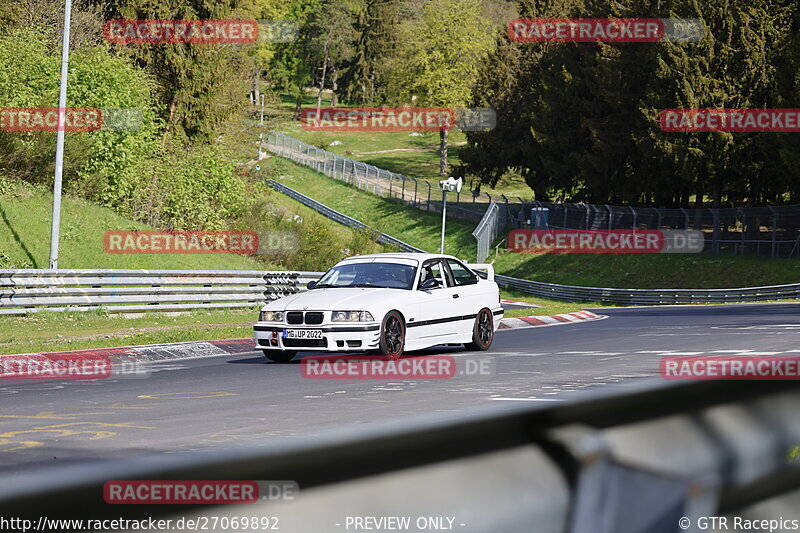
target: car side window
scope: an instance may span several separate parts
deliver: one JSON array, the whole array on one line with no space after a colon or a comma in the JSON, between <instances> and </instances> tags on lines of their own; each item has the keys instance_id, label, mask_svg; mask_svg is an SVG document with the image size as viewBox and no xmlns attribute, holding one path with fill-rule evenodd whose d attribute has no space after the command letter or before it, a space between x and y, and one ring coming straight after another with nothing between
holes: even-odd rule
<instances>
[{"instance_id":1,"label":"car side window","mask_svg":"<svg viewBox=\"0 0 800 533\"><path fill-rule=\"evenodd\" d=\"M439 280L442 288L448 286L445 276L445 272L441 261L437 260L425 264L423 267L423 272L420 281L420 285L428 279L434 278Z\"/></svg>"},{"instance_id":2,"label":"car side window","mask_svg":"<svg viewBox=\"0 0 800 533\"><path fill-rule=\"evenodd\" d=\"M477 283L477 276L463 265L457 261L451 259L447 259L447 262L456 286L475 284Z\"/></svg>"}]
</instances>

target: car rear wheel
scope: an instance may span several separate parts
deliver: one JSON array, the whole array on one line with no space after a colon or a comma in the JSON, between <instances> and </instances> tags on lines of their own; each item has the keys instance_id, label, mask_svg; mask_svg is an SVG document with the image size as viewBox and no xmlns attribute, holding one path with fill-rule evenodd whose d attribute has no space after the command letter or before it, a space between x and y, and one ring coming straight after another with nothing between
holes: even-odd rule
<instances>
[{"instance_id":1,"label":"car rear wheel","mask_svg":"<svg viewBox=\"0 0 800 533\"><path fill-rule=\"evenodd\" d=\"M266 358L272 361L282 363L287 363L296 355L296 351L267 350L266 350L261 350Z\"/></svg>"},{"instance_id":2,"label":"car rear wheel","mask_svg":"<svg viewBox=\"0 0 800 533\"><path fill-rule=\"evenodd\" d=\"M464 344L468 350L483 351L487 350L491 345L493 341L494 326L493 323L493 316L491 310L484 308L478 314L475 320L473 329L472 342Z\"/></svg>"},{"instance_id":3,"label":"car rear wheel","mask_svg":"<svg viewBox=\"0 0 800 533\"><path fill-rule=\"evenodd\" d=\"M381 353L391 359L398 359L402 354L404 348L405 334L405 326L401 315L396 311L390 311L383 319L379 344L379 348Z\"/></svg>"}]
</instances>

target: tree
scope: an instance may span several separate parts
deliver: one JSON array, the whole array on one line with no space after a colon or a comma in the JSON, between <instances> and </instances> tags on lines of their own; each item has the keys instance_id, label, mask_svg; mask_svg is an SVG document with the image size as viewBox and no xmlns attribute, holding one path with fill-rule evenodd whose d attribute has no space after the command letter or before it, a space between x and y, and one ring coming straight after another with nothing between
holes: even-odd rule
<instances>
[{"instance_id":1,"label":"tree","mask_svg":"<svg viewBox=\"0 0 800 533\"><path fill-rule=\"evenodd\" d=\"M401 25L398 32L396 55L389 64L389 94L395 101L407 103L413 101L413 96L421 105L454 108L466 106L470 98L470 92L482 61L495 45L494 29L486 18L482 17L480 6L473 0L431 0L423 6L418 19L409 21ZM446 176L449 170L447 157L448 143L448 131L443 128L440 132L440 176Z\"/></svg>"},{"instance_id":2,"label":"tree","mask_svg":"<svg viewBox=\"0 0 800 533\"><path fill-rule=\"evenodd\" d=\"M308 22L305 34L308 41L307 58L318 74L317 79L318 90L317 103L317 115L321 106L322 96L329 70L332 71L333 84L335 89L337 73L337 68L348 61L353 51L352 44L356 36L353 25L356 11L353 4L345 0L324 0L320 9L314 13Z\"/></svg>"},{"instance_id":3,"label":"tree","mask_svg":"<svg viewBox=\"0 0 800 533\"><path fill-rule=\"evenodd\" d=\"M341 85L344 99L349 102L362 104L379 102L383 99L386 82L384 66L394 52L396 45L396 30L403 18L403 0L367 0L358 11L354 25L355 39L352 56L348 65L342 74Z\"/></svg>"},{"instance_id":4,"label":"tree","mask_svg":"<svg viewBox=\"0 0 800 533\"><path fill-rule=\"evenodd\" d=\"M254 45L193 43L117 45L118 52L129 55L157 80L159 98L168 133L183 142L206 142L213 138L216 128L240 111L245 103L241 95L247 94L249 85L248 74L253 71L252 58L248 52ZM128 19L221 19L246 18L247 13L234 2L222 0L120 0L114 15Z\"/></svg>"}]
</instances>

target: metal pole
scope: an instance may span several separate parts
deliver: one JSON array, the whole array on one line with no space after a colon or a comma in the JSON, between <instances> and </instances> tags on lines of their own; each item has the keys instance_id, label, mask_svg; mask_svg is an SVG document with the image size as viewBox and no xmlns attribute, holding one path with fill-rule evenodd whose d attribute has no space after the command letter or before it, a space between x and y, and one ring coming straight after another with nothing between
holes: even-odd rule
<instances>
[{"instance_id":1,"label":"metal pole","mask_svg":"<svg viewBox=\"0 0 800 533\"><path fill-rule=\"evenodd\" d=\"M58 269L58 258L60 223L63 167L65 132L65 123L69 53L71 8L72 0L65 0L64 27L62 51L62 62L59 97L59 111L54 181L50 253L49 268Z\"/></svg>"},{"instance_id":2,"label":"metal pole","mask_svg":"<svg viewBox=\"0 0 800 533\"><path fill-rule=\"evenodd\" d=\"M443 190L442 203L442 225L441 242L440 253L444 255L445 237L445 233L446 211L446 190Z\"/></svg>"},{"instance_id":3,"label":"metal pole","mask_svg":"<svg viewBox=\"0 0 800 533\"><path fill-rule=\"evenodd\" d=\"M264 118L264 101L265 95L261 93L260 97L261 107L260 117L260 121L259 125L263 128ZM263 152L262 148L263 144L263 131L259 135L258 160L260 161L263 157Z\"/></svg>"}]
</instances>

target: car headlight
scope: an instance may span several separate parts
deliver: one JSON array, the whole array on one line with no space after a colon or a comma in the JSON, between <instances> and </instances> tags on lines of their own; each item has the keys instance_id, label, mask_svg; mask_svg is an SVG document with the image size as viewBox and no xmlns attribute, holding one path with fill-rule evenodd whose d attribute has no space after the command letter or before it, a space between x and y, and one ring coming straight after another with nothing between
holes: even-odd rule
<instances>
[{"instance_id":1,"label":"car headlight","mask_svg":"<svg viewBox=\"0 0 800 533\"><path fill-rule=\"evenodd\" d=\"M332 321L337 322L357 322L374 321L373 316L368 311L333 311L332 316Z\"/></svg>"},{"instance_id":2,"label":"car headlight","mask_svg":"<svg viewBox=\"0 0 800 533\"><path fill-rule=\"evenodd\" d=\"M269 322L273 321L278 322L283 320L283 312L275 311L260 311L260 321L265 321Z\"/></svg>"}]
</instances>

